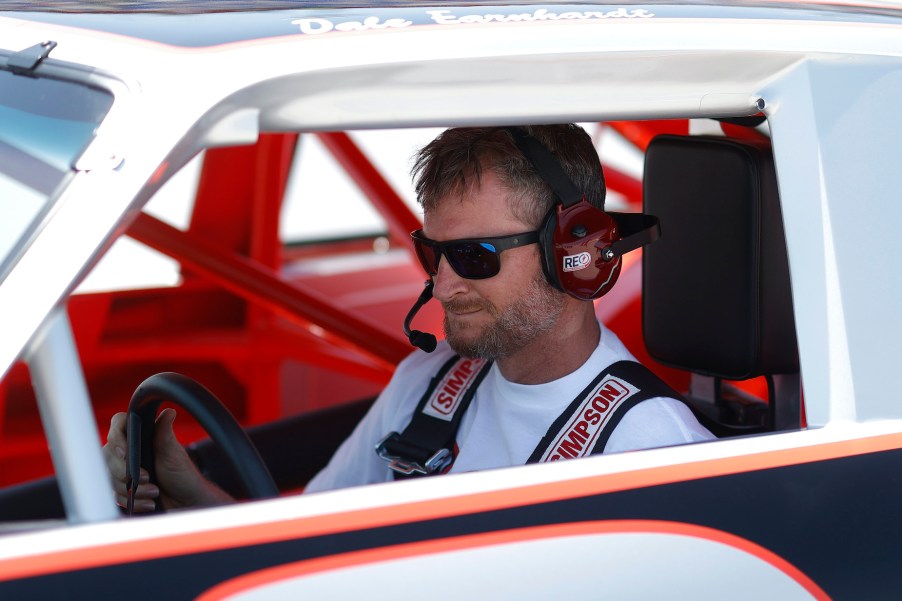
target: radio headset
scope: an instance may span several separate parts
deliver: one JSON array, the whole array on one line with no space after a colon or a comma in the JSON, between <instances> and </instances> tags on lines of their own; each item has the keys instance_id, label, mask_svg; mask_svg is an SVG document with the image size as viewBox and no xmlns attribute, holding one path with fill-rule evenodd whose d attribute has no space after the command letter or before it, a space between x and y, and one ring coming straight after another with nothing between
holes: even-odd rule
<instances>
[{"instance_id":1,"label":"radio headset","mask_svg":"<svg viewBox=\"0 0 902 601\"><path fill-rule=\"evenodd\" d=\"M557 200L542 220L539 243L543 271L551 286L575 298L588 301L601 297L613 287L620 273L623 255L657 240L660 235L659 221L655 216L641 214L606 212L590 204L567 175L554 155L537 139L518 127L504 128L511 134L516 145L538 174L550 187ZM431 278L404 321L403 330L413 345L427 352L435 351L437 341L434 335L409 329L415 315L432 297L433 282Z\"/></svg>"}]
</instances>

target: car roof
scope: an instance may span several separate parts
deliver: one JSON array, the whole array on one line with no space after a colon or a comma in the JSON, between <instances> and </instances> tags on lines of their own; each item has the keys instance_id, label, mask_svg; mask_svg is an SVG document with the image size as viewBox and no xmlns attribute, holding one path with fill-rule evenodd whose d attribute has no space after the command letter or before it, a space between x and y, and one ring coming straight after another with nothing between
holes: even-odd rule
<instances>
[{"instance_id":1,"label":"car roof","mask_svg":"<svg viewBox=\"0 0 902 601\"><path fill-rule=\"evenodd\" d=\"M460 23L445 19L441 24L497 24L503 20L488 16L512 16L510 22L636 18L816 20L881 23L902 19L902 3L894 1L848 2L799 2L783 0L754 0L741 2L679 1L576 2L553 0L541 3L518 1L501 3L496 1L457 2L445 0L410 2L405 1L359 2L340 1L330 2L272 0L260 2L233 1L157 0L136 4L124 2L84 2L60 0L47 2L6 2L0 14L50 24L58 24L127 36L176 46L201 47L301 34L338 33L341 23L377 17L384 23L390 20L404 21L404 27L437 25L435 14L457 8L465 17ZM317 25L305 31L296 22L303 18L332 20L337 27L331 32Z\"/></svg>"}]
</instances>

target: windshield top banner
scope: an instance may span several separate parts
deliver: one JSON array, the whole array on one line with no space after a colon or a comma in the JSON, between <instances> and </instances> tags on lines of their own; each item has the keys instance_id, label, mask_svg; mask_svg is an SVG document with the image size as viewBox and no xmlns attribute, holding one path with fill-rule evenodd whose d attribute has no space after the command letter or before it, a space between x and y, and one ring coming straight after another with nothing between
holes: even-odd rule
<instances>
[{"instance_id":1,"label":"windshield top banner","mask_svg":"<svg viewBox=\"0 0 902 601\"><path fill-rule=\"evenodd\" d=\"M476 7L465 9L451 9L445 8L425 10L423 17L413 21L410 16L390 18L383 18L378 15L372 15L359 20L354 20L314 17L295 19L292 23L299 26L301 34L319 34L334 31L358 31L391 28L401 28L424 23L443 25L480 24L549 21L651 18L655 14L644 8L625 8L590 10L581 7L577 10L566 10L566 7L558 7L554 10L543 8L520 7L499 9L487 9Z\"/></svg>"},{"instance_id":2,"label":"windshield top banner","mask_svg":"<svg viewBox=\"0 0 902 601\"><path fill-rule=\"evenodd\" d=\"M784 7L741 6L631 5L585 5L581 4L490 6L454 6L437 2L419 7L295 9L230 12L176 13L132 12L124 20L122 13L13 11L0 11L0 16L91 29L182 47L205 47L285 36L314 36L352 34L356 32L396 31L418 26L453 27L529 25L541 23L643 21L666 18L693 19L751 19L863 21L898 23L896 18L875 14L842 12L838 10L794 10Z\"/></svg>"}]
</instances>

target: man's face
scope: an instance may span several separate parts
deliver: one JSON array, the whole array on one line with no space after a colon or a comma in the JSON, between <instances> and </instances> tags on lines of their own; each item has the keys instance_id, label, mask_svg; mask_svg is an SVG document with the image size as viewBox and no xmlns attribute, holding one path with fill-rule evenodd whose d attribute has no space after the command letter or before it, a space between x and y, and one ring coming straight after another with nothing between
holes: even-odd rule
<instances>
[{"instance_id":1,"label":"man's face","mask_svg":"<svg viewBox=\"0 0 902 601\"><path fill-rule=\"evenodd\" d=\"M443 256L434 280L434 297L442 303L445 312L444 327L446 339L455 351L464 356L496 359L512 355L543 334L551 330L564 308L564 294L553 289L546 281L541 271L537 244L508 249L501 254L501 271L491 278L478 280L465 279L456 274ZM424 236L437 241L500 236L525 232L534 228L515 217L510 211L507 193L492 172L484 172L480 188L465 191L462 199L456 196L444 198L425 217Z\"/></svg>"}]
</instances>

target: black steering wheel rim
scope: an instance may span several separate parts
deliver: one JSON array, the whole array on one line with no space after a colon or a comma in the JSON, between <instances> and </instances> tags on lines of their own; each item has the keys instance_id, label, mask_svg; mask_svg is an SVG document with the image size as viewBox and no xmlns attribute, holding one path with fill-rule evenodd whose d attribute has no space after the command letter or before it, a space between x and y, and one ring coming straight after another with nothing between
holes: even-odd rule
<instances>
[{"instance_id":1,"label":"black steering wheel rim","mask_svg":"<svg viewBox=\"0 0 902 601\"><path fill-rule=\"evenodd\" d=\"M189 412L221 449L235 471L242 488L249 499L263 499L278 496L278 488L255 446L230 412L213 393L196 381L184 375L172 372L162 372L149 377L138 386L129 403L127 429L128 450L127 459L128 474L136 483L141 467L148 471L151 482L156 483L153 449L153 434L155 421L160 405L167 400Z\"/></svg>"}]
</instances>

